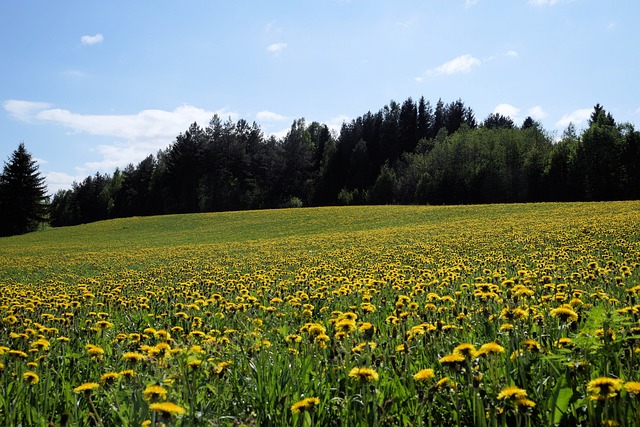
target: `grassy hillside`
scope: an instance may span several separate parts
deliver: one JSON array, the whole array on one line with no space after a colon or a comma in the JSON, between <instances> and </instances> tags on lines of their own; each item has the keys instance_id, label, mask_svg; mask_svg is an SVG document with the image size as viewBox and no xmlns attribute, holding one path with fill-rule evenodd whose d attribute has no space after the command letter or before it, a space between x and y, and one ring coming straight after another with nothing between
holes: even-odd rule
<instances>
[{"instance_id":1,"label":"grassy hillside","mask_svg":"<svg viewBox=\"0 0 640 427\"><path fill-rule=\"evenodd\" d=\"M633 424L640 420L640 373L640 311L636 296L640 290L640 202L409 207L391 206L294 209L121 219L0 239L0 418L7 425L142 425L322 425L456 425L505 426Z\"/></svg>"}]
</instances>

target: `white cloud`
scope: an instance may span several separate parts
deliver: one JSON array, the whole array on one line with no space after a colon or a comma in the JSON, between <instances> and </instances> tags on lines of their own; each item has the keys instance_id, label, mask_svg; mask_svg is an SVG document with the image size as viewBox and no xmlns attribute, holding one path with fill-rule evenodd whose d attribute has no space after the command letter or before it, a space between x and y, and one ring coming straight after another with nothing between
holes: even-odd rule
<instances>
[{"instance_id":1,"label":"white cloud","mask_svg":"<svg viewBox=\"0 0 640 427\"><path fill-rule=\"evenodd\" d=\"M481 61L473 56L468 54L464 54L437 67L428 71L427 74L432 75L440 75L442 74L449 75L457 73L467 73L471 71L471 69L480 65L481 65Z\"/></svg>"},{"instance_id":2,"label":"white cloud","mask_svg":"<svg viewBox=\"0 0 640 427\"><path fill-rule=\"evenodd\" d=\"M86 35L82 36L80 40L83 45L92 45L100 43L105 39L101 33L98 33L92 36L88 35Z\"/></svg>"},{"instance_id":3,"label":"white cloud","mask_svg":"<svg viewBox=\"0 0 640 427\"><path fill-rule=\"evenodd\" d=\"M236 119L238 114L224 110L210 111L188 105L178 107L172 111L158 110L145 110L129 115L92 115L75 113L65 109L49 108L51 104L12 100L4 103L5 109L13 116L25 122L46 122L64 126L74 132L113 138L114 143L98 146L97 151L101 160L84 164L77 172L101 170L109 171L117 167L123 167L130 163L137 163L147 156L167 147L181 133L187 130L194 121L205 127L214 115Z\"/></svg>"},{"instance_id":4,"label":"white cloud","mask_svg":"<svg viewBox=\"0 0 640 427\"><path fill-rule=\"evenodd\" d=\"M64 190L69 189L72 187L73 182L82 182L86 178L87 174L81 175L70 175L66 173L62 172L47 172L42 175L44 175L47 187L48 193L52 195L58 191L64 189Z\"/></svg>"},{"instance_id":5,"label":"white cloud","mask_svg":"<svg viewBox=\"0 0 640 427\"><path fill-rule=\"evenodd\" d=\"M510 118L515 121L519 117L520 109L510 104L506 103L503 103L496 106L493 111L493 114L499 114Z\"/></svg>"},{"instance_id":6,"label":"white cloud","mask_svg":"<svg viewBox=\"0 0 640 427\"><path fill-rule=\"evenodd\" d=\"M44 102L35 102L19 100L8 100L3 103L3 107L9 114L12 117L22 121L29 122L33 117L36 112L49 108L51 104Z\"/></svg>"},{"instance_id":7,"label":"white cloud","mask_svg":"<svg viewBox=\"0 0 640 427\"><path fill-rule=\"evenodd\" d=\"M591 114L592 110L588 108L584 109L579 109L572 112L563 116L560 120L555 123L555 128L559 129L563 129L567 127L571 122L575 125L579 125L587 121Z\"/></svg>"},{"instance_id":8,"label":"white cloud","mask_svg":"<svg viewBox=\"0 0 640 427\"><path fill-rule=\"evenodd\" d=\"M331 118L327 121L325 123L330 130L334 133L339 133L342 127L343 123L348 122L352 120L350 116L344 115L339 115L332 118Z\"/></svg>"},{"instance_id":9,"label":"white cloud","mask_svg":"<svg viewBox=\"0 0 640 427\"><path fill-rule=\"evenodd\" d=\"M276 43L272 44L267 47L267 51L276 55L280 53L287 47L287 43Z\"/></svg>"},{"instance_id":10,"label":"white cloud","mask_svg":"<svg viewBox=\"0 0 640 427\"><path fill-rule=\"evenodd\" d=\"M261 111L256 114L256 120L262 122L272 122L283 121L287 119L287 117L270 111Z\"/></svg>"},{"instance_id":11,"label":"white cloud","mask_svg":"<svg viewBox=\"0 0 640 427\"><path fill-rule=\"evenodd\" d=\"M535 120L541 120L545 118L547 114L541 106L534 106L527 109L525 114L521 114L522 109L507 103L503 103L496 106L493 111L494 115L496 113L510 118L517 124L524 121L525 117L529 116Z\"/></svg>"},{"instance_id":12,"label":"white cloud","mask_svg":"<svg viewBox=\"0 0 640 427\"><path fill-rule=\"evenodd\" d=\"M533 106L535 107L531 107L528 111L528 116L530 116L534 119L539 121L540 120L544 119L547 115L547 114L541 106Z\"/></svg>"},{"instance_id":13,"label":"white cloud","mask_svg":"<svg viewBox=\"0 0 640 427\"><path fill-rule=\"evenodd\" d=\"M476 3L477 5L478 0L465 0L465 7L468 8L474 6Z\"/></svg>"},{"instance_id":14,"label":"white cloud","mask_svg":"<svg viewBox=\"0 0 640 427\"><path fill-rule=\"evenodd\" d=\"M505 56L513 58L517 58L519 55L517 51L513 50L510 50L505 53Z\"/></svg>"}]
</instances>

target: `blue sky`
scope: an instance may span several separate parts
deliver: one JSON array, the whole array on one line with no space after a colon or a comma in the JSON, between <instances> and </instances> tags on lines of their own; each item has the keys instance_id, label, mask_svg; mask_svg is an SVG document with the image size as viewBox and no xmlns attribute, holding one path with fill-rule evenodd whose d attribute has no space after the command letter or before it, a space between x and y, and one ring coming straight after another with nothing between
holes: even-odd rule
<instances>
[{"instance_id":1,"label":"blue sky","mask_svg":"<svg viewBox=\"0 0 640 427\"><path fill-rule=\"evenodd\" d=\"M440 98L446 103L459 99L473 109L479 122L494 111L511 117L519 124L528 114L559 136L571 120L580 130L596 102L602 104L618 122L630 122L640 128L640 2L636 0L392 0L195 1L142 0L80 1L0 1L0 159L5 162L21 141L38 161L51 193L98 171L109 173L165 148L194 121L204 127L216 112L224 119L256 121L266 134L284 135L295 118L322 122L338 130L342 122L379 109L390 102L423 96L433 104Z\"/></svg>"}]
</instances>

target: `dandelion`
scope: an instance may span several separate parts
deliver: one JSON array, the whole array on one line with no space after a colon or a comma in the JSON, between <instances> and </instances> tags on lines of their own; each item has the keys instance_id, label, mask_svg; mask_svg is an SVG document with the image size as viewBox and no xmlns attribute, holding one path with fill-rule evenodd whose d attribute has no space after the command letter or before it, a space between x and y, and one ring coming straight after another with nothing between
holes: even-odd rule
<instances>
[{"instance_id":1,"label":"dandelion","mask_svg":"<svg viewBox=\"0 0 640 427\"><path fill-rule=\"evenodd\" d=\"M475 346L473 344L467 343L463 343L454 348L453 353L454 354L462 355L463 357L468 358L473 358L476 352Z\"/></svg>"},{"instance_id":2,"label":"dandelion","mask_svg":"<svg viewBox=\"0 0 640 427\"><path fill-rule=\"evenodd\" d=\"M133 363L141 361L145 359L145 357L143 354L135 352L127 352L123 354L122 359L126 360L127 362L131 362Z\"/></svg>"},{"instance_id":3,"label":"dandelion","mask_svg":"<svg viewBox=\"0 0 640 427\"><path fill-rule=\"evenodd\" d=\"M521 344L521 346L531 352L540 352L541 348L540 344L536 341L532 339L526 339L528 340L524 340Z\"/></svg>"},{"instance_id":4,"label":"dandelion","mask_svg":"<svg viewBox=\"0 0 640 427\"><path fill-rule=\"evenodd\" d=\"M361 368L355 367L350 370L348 376L355 379L361 382L366 382L377 381L379 377L378 373L374 370L370 368Z\"/></svg>"},{"instance_id":5,"label":"dandelion","mask_svg":"<svg viewBox=\"0 0 640 427\"><path fill-rule=\"evenodd\" d=\"M494 355L500 354L504 353L505 349L500 345L494 342L490 342L492 343L487 343L482 345L478 350L476 353L477 356Z\"/></svg>"},{"instance_id":6,"label":"dandelion","mask_svg":"<svg viewBox=\"0 0 640 427\"><path fill-rule=\"evenodd\" d=\"M432 369L423 369L414 374L413 379L416 381L418 381L422 382L427 381L435 377L434 370Z\"/></svg>"},{"instance_id":7,"label":"dandelion","mask_svg":"<svg viewBox=\"0 0 640 427\"><path fill-rule=\"evenodd\" d=\"M130 369L125 369L127 370L124 370L119 373L121 377L130 378L132 378L136 376L137 374L134 370Z\"/></svg>"},{"instance_id":8,"label":"dandelion","mask_svg":"<svg viewBox=\"0 0 640 427\"><path fill-rule=\"evenodd\" d=\"M629 382L624 383L624 388L626 392L636 397L640 396L640 382L633 381L629 381Z\"/></svg>"},{"instance_id":9,"label":"dandelion","mask_svg":"<svg viewBox=\"0 0 640 427\"><path fill-rule=\"evenodd\" d=\"M463 354L451 353L453 354L446 355L439 359L439 363L446 366L452 367L456 367L460 364L464 364L466 360L465 356L461 355Z\"/></svg>"},{"instance_id":10,"label":"dandelion","mask_svg":"<svg viewBox=\"0 0 640 427\"><path fill-rule=\"evenodd\" d=\"M619 379L606 377L600 377L590 381L587 385L587 391L589 394L589 399L600 401L615 397L622 387L623 380Z\"/></svg>"},{"instance_id":11,"label":"dandelion","mask_svg":"<svg viewBox=\"0 0 640 427\"><path fill-rule=\"evenodd\" d=\"M39 377L35 372L31 371L28 371L23 374L23 379L30 384L37 384L39 381Z\"/></svg>"},{"instance_id":12,"label":"dandelion","mask_svg":"<svg viewBox=\"0 0 640 427\"><path fill-rule=\"evenodd\" d=\"M527 391L518 387L514 386L508 386L499 393L497 397L498 400L513 400L525 398L527 397Z\"/></svg>"},{"instance_id":13,"label":"dandelion","mask_svg":"<svg viewBox=\"0 0 640 427\"><path fill-rule=\"evenodd\" d=\"M202 360L192 360L187 363L187 364L189 368L194 369L198 368L199 367L203 364Z\"/></svg>"},{"instance_id":14,"label":"dandelion","mask_svg":"<svg viewBox=\"0 0 640 427\"><path fill-rule=\"evenodd\" d=\"M551 317L555 317L564 322L574 322L578 320L578 314L569 306L562 306L555 309L551 309L549 313Z\"/></svg>"},{"instance_id":15,"label":"dandelion","mask_svg":"<svg viewBox=\"0 0 640 427\"><path fill-rule=\"evenodd\" d=\"M186 413L186 410L182 407L178 405L171 402L160 402L156 403L149 404L149 409L154 411L159 412L166 414L170 414L181 415Z\"/></svg>"},{"instance_id":16,"label":"dandelion","mask_svg":"<svg viewBox=\"0 0 640 427\"><path fill-rule=\"evenodd\" d=\"M105 352L104 351L101 347L92 344L88 344L85 346L85 350L86 348L88 354L93 357L98 357L98 358L103 356Z\"/></svg>"},{"instance_id":17,"label":"dandelion","mask_svg":"<svg viewBox=\"0 0 640 427\"><path fill-rule=\"evenodd\" d=\"M153 399L165 400L167 396L167 389L159 385L155 384L147 387L143 392L143 398L148 401L155 400Z\"/></svg>"},{"instance_id":18,"label":"dandelion","mask_svg":"<svg viewBox=\"0 0 640 427\"><path fill-rule=\"evenodd\" d=\"M89 393L93 390L99 388L99 384L94 382L87 382L89 383L84 383L79 386L75 387L73 390L74 393L80 393L82 392Z\"/></svg>"},{"instance_id":19,"label":"dandelion","mask_svg":"<svg viewBox=\"0 0 640 427\"><path fill-rule=\"evenodd\" d=\"M308 397L297 402L291 406L291 410L294 414L298 414L302 412L308 412L312 411L320 404L320 400L315 397Z\"/></svg>"},{"instance_id":20,"label":"dandelion","mask_svg":"<svg viewBox=\"0 0 640 427\"><path fill-rule=\"evenodd\" d=\"M103 374L100 378L101 382L106 386L114 384L116 380L120 377L120 374L115 372L110 372Z\"/></svg>"}]
</instances>

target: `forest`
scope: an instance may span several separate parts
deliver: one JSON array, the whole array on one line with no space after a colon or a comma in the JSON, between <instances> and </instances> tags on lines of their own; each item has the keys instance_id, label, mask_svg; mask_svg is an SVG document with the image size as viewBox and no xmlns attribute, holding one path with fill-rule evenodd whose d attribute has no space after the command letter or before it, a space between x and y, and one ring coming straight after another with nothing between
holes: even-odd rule
<instances>
[{"instance_id":1,"label":"forest","mask_svg":"<svg viewBox=\"0 0 640 427\"><path fill-rule=\"evenodd\" d=\"M73 184L71 189L58 191L50 202L50 225L65 226L121 217L291 207L361 204L466 204L559 201L587 201L640 199L640 133L631 123L619 123L599 104L595 105L586 128L579 132L571 125L556 139L529 116L520 124L495 112L478 123L472 109L459 100L446 104L439 99L434 106L422 97L416 102L410 97L401 104L393 101L375 113L369 112L343 124L339 132L332 132L325 124L296 119L283 139L265 135L257 124L214 116L204 128L195 122L164 150L109 174L97 173Z\"/></svg>"}]
</instances>

